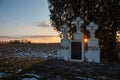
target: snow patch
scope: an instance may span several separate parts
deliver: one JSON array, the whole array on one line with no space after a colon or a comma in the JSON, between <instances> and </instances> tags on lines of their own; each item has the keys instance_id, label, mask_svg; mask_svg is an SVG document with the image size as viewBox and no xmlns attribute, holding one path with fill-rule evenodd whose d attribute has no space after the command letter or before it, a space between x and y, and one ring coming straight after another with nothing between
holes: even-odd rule
<instances>
[{"instance_id":1,"label":"snow patch","mask_svg":"<svg viewBox=\"0 0 120 80\"><path fill-rule=\"evenodd\" d=\"M20 58L18 57L22 58L20 57L31 58L46 58L44 59L49 58L56 58L57 54L57 51L59 47L57 46L59 45L53 45L55 46L51 45L41 45L37 46L33 46L25 49L26 50L19 49L21 48L18 49L14 48L14 56Z\"/></svg>"},{"instance_id":2,"label":"snow patch","mask_svg":"<svg viewBox=\"0 0 120 80\"><path fill-rule=\"evenodd\" d=\"M5 73L1 72L0 73L0 78L2 78Z\"/></svg>"},{"instance_id":3,"label":"snow patch","mask_svg":"<svg viewBox=\"0 0 120 80\"><path fill-rule=\"evenodd\" d=\"M25 73L27 74L23 74L27 76L32 76L38 78L40 78L40 76L36 74L30 73Z\"/></svg>"},{"instance_id":4,"label":"snow patch","mask_svg":"<svg viewBox=\"0 0 120 80\"><path fill-rule=\"evenodd\" d=\"M24 78L21 80L37 80L39 79L33 78Z\"/></svg>"}]
</instances>

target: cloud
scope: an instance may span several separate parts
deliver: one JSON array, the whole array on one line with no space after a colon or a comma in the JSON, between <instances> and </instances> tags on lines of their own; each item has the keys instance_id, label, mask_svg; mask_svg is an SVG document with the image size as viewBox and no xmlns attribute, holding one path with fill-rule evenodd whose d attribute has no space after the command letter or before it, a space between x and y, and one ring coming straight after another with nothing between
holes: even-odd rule
<instances>
[{"instance_id":1,"label":"cloud","mask_svg":"<svg viewBox=\"0 0 120 80\"><path fill-rule=\"evenodd\" d=\"M36 24L36 26L41 27L51 27L50 21L44 21L39 23L38 21Z\"/></svg>"},{"instance_id":2,"label":"cloud","mask_svg":"<svg viewBox=\"0 0 120 80\"><path fill-rule=\"evenodd\" d=\"M0 38L14 38L11 36L0 36Z\"/></svg>"},{"instance_id":3,"label":"cloud","mask_svg":"<svg viewBox=\"0 0 120 80\"><path fill-rule=\"evenodd\" d=\"M9 35L19 35L17 36L22 35L50 35L57 36L58 34L58 32L54 30L52 26L50 26L50 22L47 20L48 21L40 22L36 22L38 21L26 24L23 24L17 25L13 27L9 28L3 27L4 28L0 30L1 32L1 34L0 35L7 35L8 36ZM1 36L1 37L5 38L6 36Z\"/></svg>"}]
</instances>

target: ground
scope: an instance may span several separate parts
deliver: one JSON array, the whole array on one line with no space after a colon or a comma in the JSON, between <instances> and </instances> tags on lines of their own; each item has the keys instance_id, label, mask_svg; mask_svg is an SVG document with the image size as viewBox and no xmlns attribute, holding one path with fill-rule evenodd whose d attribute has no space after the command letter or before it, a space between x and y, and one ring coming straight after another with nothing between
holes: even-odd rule
<instances>
[{"instance_id":1,"label":"ground","mask_svg":"<svg viewBox=\"0 0 120 80\"><path fill-rule=\"evenodd\" d=\"M58 47L59 49L59 44L29 44L27 45L24 44L20 45L0 45L0 55L1 53L0 60L0 80L120 80L120 64L115 62L113 62L109 63L108 61L104 60L99 64L97 63L90 63L84 62L80 63L72 62L61 60L57 60L56 58L56 54Z\"/></svg>"}]
</instances>

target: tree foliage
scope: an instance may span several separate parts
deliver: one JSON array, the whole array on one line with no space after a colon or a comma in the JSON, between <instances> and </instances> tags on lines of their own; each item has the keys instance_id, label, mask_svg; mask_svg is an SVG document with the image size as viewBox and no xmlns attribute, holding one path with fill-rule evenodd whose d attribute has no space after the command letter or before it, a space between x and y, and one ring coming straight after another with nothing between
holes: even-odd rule
<instances>
[{"instance_id":1,"label":"tree foliage","mask_svg":"<svg viewBox=\"0 0 120 80\"><path fill-rule=\"evenodd\" d=\"M93 21L99 25L99 29L96 32L96 37L98 37L100 41L100 47L103 55L101 56L108 57L113 55L115 46L116 38L116 32L119 31L120 31L120 0L48 0L50 13L50 18L52 25L59 33L60 29L60 26L61 28L64 23L67 23L70 28L70 37L75 32L75 28L72 22L77 16L80 16L85 22L83 26L82 24L82 30L86 36L90 34L86 31L86 25L88 25L90 21ZM115 57L110 57L111 59Z\"/></svg>"}]
</instances>

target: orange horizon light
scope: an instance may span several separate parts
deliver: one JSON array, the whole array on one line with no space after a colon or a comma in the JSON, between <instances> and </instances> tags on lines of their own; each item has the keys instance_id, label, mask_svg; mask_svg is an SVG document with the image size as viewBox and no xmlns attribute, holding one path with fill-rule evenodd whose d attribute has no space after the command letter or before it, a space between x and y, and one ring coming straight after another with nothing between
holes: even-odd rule
<instances>
[{"instance_id":1,"label":"orange horizon light","mask_svg":"<svg viewBox=\"0 0 120 80\"><path fill-rule=\"evenodd\" d=\"M84 42L87 43L88 41L87 37L86 39L85 37Z\"/></svg>"}]
</instances>

